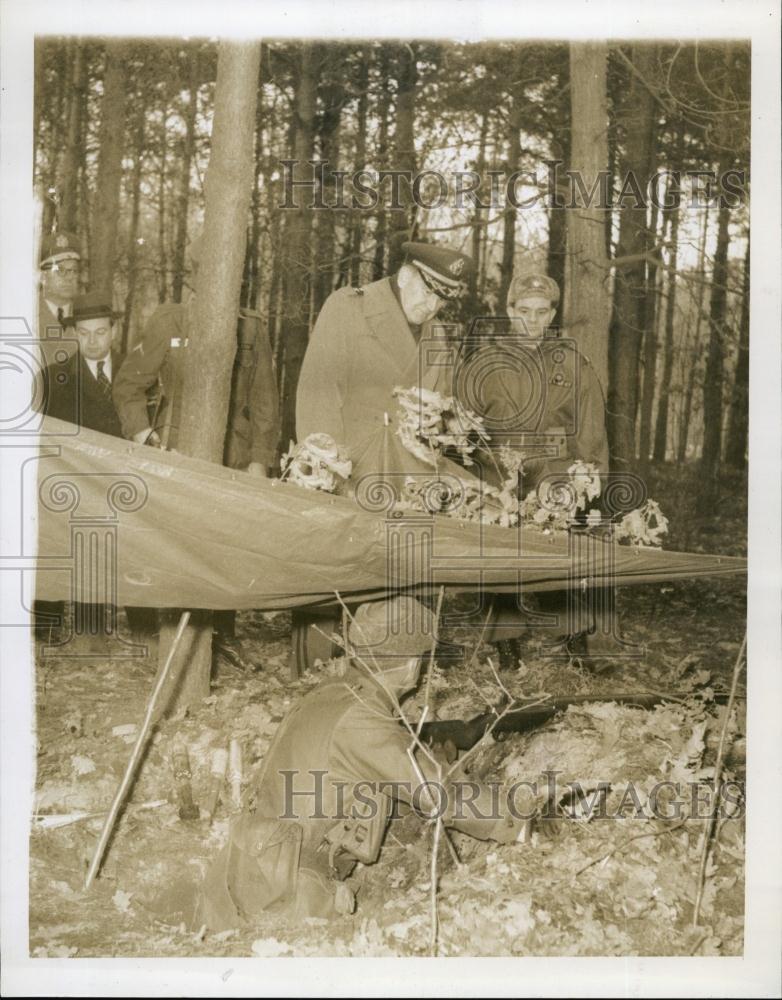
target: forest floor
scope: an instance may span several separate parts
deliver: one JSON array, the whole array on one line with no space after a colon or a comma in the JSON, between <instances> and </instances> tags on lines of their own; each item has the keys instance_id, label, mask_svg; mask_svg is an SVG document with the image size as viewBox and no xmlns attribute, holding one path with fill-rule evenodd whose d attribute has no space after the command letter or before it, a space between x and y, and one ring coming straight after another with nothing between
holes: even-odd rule
<instances>
[{"instance_id":1,"label":"forest floor","mask_svg":"<svg viewBox=\"0 0 782 1000\"><path fill-rule=\"evenodd\" d=\"M610 783L603 802L609 818L564 818L544 824L528 844L499 845L452 834L454 853L442 847L437 864L438 954L446 956L606 956L741 955L743 948L744 886L744 822L741 809L719 823L708 866L698 927L691 926L705 820L690 818L692 791L711 777L724 713L712 694L727 691L745 628L746 580L740 577L625 588L619 592L619 619L625 637L643 652L601 675L548 656L534 632L523 643L517 668L502 672L501 683L513 696L593 694L606 700L572 707L534 732L485 743L471 759L471 770L494 780L535 779L557 770L559 789L569 781ZM246 781L250 783L281 718L334 664L291 682L288 670L290 614L242 612L236 627L255 670L242 671L221 661L208 699L158 726L107 853L101 873L89 892L83 884L103 818L124 769L155 675L154 655L142 660L39 658L36 675L38 761L30 862L30 953L37 957L416 956L431 954L431 830L412 813L392 823L379 861L352 877L359 904L354 915L293 925L274 917L250 930L211 934L187 928L161 901L170 887L197 882L227 837L230 807L221 804L213 823L178 819L169 754L176 737L188 745L196 801L203 806L208 785L210 751L235 739L242 744ZM699 520L682 494L695 484L679 470L661 470L650 493L672 520L668 547L743 555L746 534L746 483L737 479L710 517ZM497 702L501 691L486 648L468 649L464 662L433 670L431 704L438 718L468 718ZM745 771L744 701L730 719L725 776L742 783ZM655 784L665 780L681 783L680 818L654 818L647 807ZM612 692L670 692L680 697L647 711L611 703ZM46 817L80 811L100 815L62 826L45 826ZM421 711L420 693L408 704L411 718Z\"/></svg>"}]
</instances>

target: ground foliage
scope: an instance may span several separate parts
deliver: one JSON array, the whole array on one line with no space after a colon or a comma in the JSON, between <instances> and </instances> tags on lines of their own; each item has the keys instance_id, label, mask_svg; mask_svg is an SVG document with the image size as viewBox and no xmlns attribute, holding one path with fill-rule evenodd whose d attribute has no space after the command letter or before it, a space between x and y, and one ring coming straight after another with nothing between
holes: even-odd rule
<instances>
[{"instance_id":1,"label":"ground foliage","mask_svg":"<svg viewBox=\"0 0 782 1000\"><path fill-rule=\"evenodd\" d=\"M745 627L745 583L735 580L685 582L624 589L619 594L621 626L638 653L601 675L555 656L535 630L523 641L517 668L498 677L513 697L595 693L607 701L573 707L536 732L512 737L499 744L488 738L466 763L469 772L494 780L546 780L545 771L557 770L558 787L575 780L587 789L599 780L611 784L605 801L609 814L625 799L625 819L558 819L541 824L530 845L499 846L452 834L453 853L442 843L438 863L439 955L738 955L743 951L744 822L739 814L720 823L709 863L700 925L691 927L704 821L634 817L655 781L709 781L724 711L710 700L714 692L726 691ZM287 673L290 615L249 612L239 615L238 630L258 669L248 673L222 663L209 699L158 727L108 851L100 879L85 893L84 879L101 824L100 816L57 828L33 828L30 845L30 951L34 956L381 956L430 954L430 831L411 813L393 822L378 865L358 870L358 911L352 916L294 927L275 917L249 931L210 935L184 927L166 901L169 890L196 883L227 835L230 807L222 802L213 824L177 818L170 754L176 736L184 740L190 753L195 799L203 805L209 784L209 751L237 738L243 747L245 780L250 782L286 710L335 664L292 683ZM152 660L103 659L39 659L36 675L38 764L35 802L39 814L105 811L122 774L155 672ZM437 718L467 718L498 702L503 693L489 659L494 651L455 629L451 635L466 648L461 662L434 668L430 706ZM742 482L727 491L716 517L700 523L672 498L680 482L660 471L654 493L668 500L674 537L688 537L690 549L741 554L745 528ZM743 701L730 721L726 774L740 781L745 777ZM611 704L612 691L673 691L681 698L648 711ZM414 718L424 705L421 691L405 707ZM683 799L682 819L691 806Z\"/></svg>"}]
</instances>

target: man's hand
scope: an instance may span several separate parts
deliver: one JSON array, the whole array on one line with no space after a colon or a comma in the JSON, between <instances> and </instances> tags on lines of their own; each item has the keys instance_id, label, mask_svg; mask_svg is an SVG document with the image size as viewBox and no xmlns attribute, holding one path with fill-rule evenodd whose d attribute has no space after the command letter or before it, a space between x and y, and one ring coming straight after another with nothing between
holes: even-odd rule
<instances>
[{"instance_id":1,"label":"man's hand","mask_svg":"<svg viewBox=\"0 0 782 1000\"><path fill-rule=\"evenodd\" d=\"M257 462L250 462L246 470L249 475L258 478L268 478L266 467L262 464Z\"/></svg>"},{"instance_id":2,"label":"man's hand","mask_svg":"<svg viewBox=\"0 0 782 1000\"><path fill-rule=\"evenodd\" d=\"M147 428L135 434L132 439L136 443L141 444L145 444L152 447L161 448L161 441L157 433L152 428Z\"/></svg>"}]
</instances>

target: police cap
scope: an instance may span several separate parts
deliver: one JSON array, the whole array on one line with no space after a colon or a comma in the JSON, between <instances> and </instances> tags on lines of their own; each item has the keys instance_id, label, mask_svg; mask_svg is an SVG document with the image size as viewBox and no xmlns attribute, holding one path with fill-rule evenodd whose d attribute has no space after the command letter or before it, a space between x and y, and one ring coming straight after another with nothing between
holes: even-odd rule
<instances>
[{"instance_id":1,"label":"police cap","mask_svg":"<svg viewBox=\"0 0 782 1000\"><path fill-rule=\"evenodd\" d=\"M406 262L417 268L426 285L440 297L446 299L453 299L462 294L466 287L466 281L474 269L474 263L470 256L452 249L424 242L404 242L402 248L406 255Z\"/></svg>"},{"instance_id":2,"label":"police cap","mask_svg":"<svg viewBox=\"0 0 782 1000\"><path fill-rule=\"evenodd\" d=\"M55 264L68 259L80 260L80 252L78 242L74 235L66 232L49 233L43 237L41 245L40 267L50 267Z\"/></svg>"}]
</instances>

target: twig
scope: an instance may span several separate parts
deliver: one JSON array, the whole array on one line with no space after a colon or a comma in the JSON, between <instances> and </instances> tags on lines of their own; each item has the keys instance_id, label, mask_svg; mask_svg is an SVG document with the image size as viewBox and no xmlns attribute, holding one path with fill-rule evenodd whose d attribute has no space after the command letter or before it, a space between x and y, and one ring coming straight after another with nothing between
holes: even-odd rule
<instances>
[{"instance_id":1,"label":"twig","mask_svg":"<svg viewBox=\"0 0 782 1000\"><path fill-rule=\"evenodd\" d=\"M705 882L705 876L710 842L714 829L718 805L720 798L720 783L725 747L728 726L734 703L741 666L745 656L747 643L747 635L746 631L734 665L731 687L723 721L718 748L713 780L714 796L711 807L711 811L704 834L704 839L698 875L696 896L693 914L693 928L697 927L700 913Z\"/></svg>"},{"instance_id":2,"label":"twig","mask_svg":"<svg viewBox=\"0 0 782 1000\"><path fill-rule=\"evenodd\" d=\"M96 875L112 832L118 814L131 783L137 765L142 755L150 729L159 698L164 686L184 632L190 618L190 611L184 611L181 616L178 627L165 662L149 699L145 716L122 779L113 800L100 835L85 882L85 889L89 889Z\"/></svg>"},{"instance_id":3,"label":"twig","mask_svg":"<svg viewBox=\"0 0 782 1000\"><path fill-rule=\"evenodd\" d=\"M438 950L438 938L439 922L437 904L437 883L438 875L437 868L440 839L443 825L442 816L438 815L434 827L430 874L430 955L436 958Z\"/></svg>"},{"instance_id":4,"label":"twig","mask_svg":"<svg viewBox=\"0 0 782 1000\"><path fill-rule=\"evenodd\" d=\"M441 584L435 614L435 623L433 631L432 640L427 672L425 687L424 710L428 711L429 706L431 679L434 661L441 611L444 595L444 586ZM423 715L418 727L417 732L419 735L423 720Z\"/></svg>"},{"instance_id":5,"label":"twig","mask_svg":"<svg viewBox=\"0 0 782 1000\"><path fill-rule=\"evenodd\" d=\"M608 852L592 859L579 869L564 879L562 879L556 884L561 884L571 879L577 878L587 870L597 864L606 861L633 842L637 840L649 837L656 837L673 832L683 826L687 819L683 819L671 826L656 830L634 835L617 845Z\"/></svg>"},{"instance_id":6,"label":"twig","mask_svg":"<svg viewBox=\"0 0 782 1000\"><path fill-rule=\"evenodd\" d=\"M492 596L487 614L482 627L478 642L473 651L468 667L468 672L471 671L474 666L485 636L489 622L493 613L494 607L494 596Z\"/></svg>"}]
</instances>

